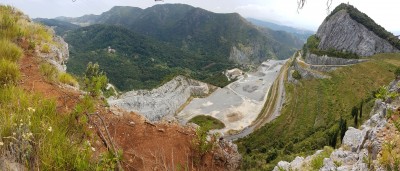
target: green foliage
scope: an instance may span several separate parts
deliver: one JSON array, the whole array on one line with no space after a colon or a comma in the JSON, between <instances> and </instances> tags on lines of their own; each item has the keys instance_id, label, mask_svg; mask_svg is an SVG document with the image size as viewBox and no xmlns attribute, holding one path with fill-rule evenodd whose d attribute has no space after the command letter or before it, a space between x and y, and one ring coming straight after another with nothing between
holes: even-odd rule
<instances>
[{"instance_id":1,"label":"green foliage","mask_svg":"<svg viewBox=\"0 0 400 171\"><path fill-rule=\"evenodd\" d=\"M71 86L78 86L78 82L77 81L74 77L67 73L61 73L60 75L59 73L58 79L61 83L70 85Z\"/></svg>"},{"instance_id":2,"label":"green foliage","mask_svg":"<svg viewBox=\"0 0 400 171\"><path fill-rule=\"evenodd\" d=\"M369 61L327 73L332 78L328 79L320 79L300 80L300 84L295 84L285 83L286 99L285 104L281 111L281 115L270 123L268 123L248 136L237 141L238 147L240 152L244 158L243 163L244 170L251 168L255 170L261 170L265 168L273 168L281 160L291 161L296 156L302 156L311 154L316 150L329 145L334 145L335 139L337 144L344 134L345 130L349 125L349 121L353 122L353 118L351 114L352 107L360 105L360 99L364 99L363 106L363 113L369 113L374 105L374 98L371 92L377 90L380 86L389 84L393 79L393 72L400 64L400 54L377 54ZM263 148L270 149L274 148L278 151L277 156L274 160L266 162L267 154L260 151ZM369 117L364 114L358 118L358 124L364 121ZM288 148L291 141L293 144L293 148Z\"/></svg>"},{"instance_id":3,"label":"green foliage","mask_svg":"<svg viewBox=\"0 0 400 171\"><path fill-rule=\"evenodd\" d=\"M298 72L300 71L294 70L293 74L292 72L292 77L296 79L296 80L300 80L302 77L300 73Z\"/></svg>"},{"instance_id":4,"label":"green foliage","mask_svg":"<svg viewBox=\"0 0 400 171\"><path fill-rule=\"evenodd\" d=\"M96 169L98 171L109 171L118 169L118 164L117 166L118 161L121 161L123 156L122 151L119 151L117 154L117 156L111 152L107 152L102 154L101 157L99 164Z\"/></svg>"},{"instance_id":5,"label":"green foliage","mask_svg":"<svg viewBox=\"0 0 400 171\"><path fill-rule=\"evenodd\" d=\"M44 77L49 81L56 81L58 77L59 73L59 71L54 66L50 64L45 62L46 63L42 63L39 67L39 70Z\"/></svg>"},{"instance_id":6,"label":"green foliage","mask_svg":"<svg viewBox=\"0 0 400 171\"><path fill-rule=\"evenodd\" d=\"M354 119L354 127L356 127L357 129L358 125L358 120L359 114L359 110L357 106L354 106L352 109L351 114Z\"/></svg>"},{"instance_id":7,"label":"green foliage","mask_svg":"<svg viewBox=\"0 0 400 171\"><path fill-rule=\"evenodd\" d=\"M0 147L0 155L4 156L6 152L16 157L17 162L24 164L27 168L36 168L40 170L91 170L95 165L90 161L91 151L82 138L75 136L78 132L68 129L73 124L75 120L70 120L64 115L59 115L56 110L56 105L55 101L43 99L41 96L24 92L23 90L12 86L0 88L0 137L2 137L0 140L4 145Z\"/></svg>"},{"instance_id":8,"label":"green foliage","mask_svg":"<svg viewBox=\"0 0 400 171\"><path fill-rule=\"evenodd\" d=\"M216 139L215 135L212 135L210 140L207 140L208 134L208 130L210 130L211 129L206 126L204 126L196 129L196 136L193 140L192 145L192 147L196 154L195 158L195 162L199 164L202 160L204 156L214 148Z\"/></svg>"},{"instance_id":9,"label":"green foliage","mask_svg":"<svg viewBox=\"0 0 400 171\"><path fill-rule=\"evenodd\" d=\"M325 146L323 151L312 159L311 162L311 166L313 170L318 170L323 166L323 162L324 158L329 158L330 154L333 152L333 148L331 147Z\"/></svg>"},{"instance_id":10,"label":"green foliage","mask_svg":"<svg viewBox=\"0 0 400 171\"><path fill-rule=\"evenodd\" d=\"M363 13L353 6L342 3L334 9L331 13L325 20L327 20L333 15L339 11L344 9L348 12L351 18L365 26L368 29L373 32L381 38L386 40L391 44L398 49L400 49L400 40L391 33L387 31L381 26L374 22L374 20L369 17L364 13Z\"/></svg>"},{"instance_id":11,"label":"green foliage","mask_svg":"<svg viewBox=\"0 0 400 171\"><path fill-rule=\"evenodd\" d=\"M1 87L5 85L13 85L17 83L20 77L20 73L18 65L15 63L4 59L0 59L0 87Z\"/></svg>"},{"instance_id":12,"label":"green foliage","mask_svg":"<svg viewBox=\"0 0 400 171\"><path fill-rule=\"evenodd\" d=\"M227 69L231 69L239 66L229 59L233 46L244 52L249 52L249 57L252 62L258 63L264 60L274 58L285 59L291 56L299 44L298 40L285 33L268 30L262 31L247 23L237 14L216 15L203 10L184 5L173 4L162 7L170 10L157 10L156 14L153 9L160 7L156 6L148 9L136 11L136 8L118 7L107 12L107 16L103 15L90 17L84 17L73 19L65 19L71 22L89 22L100 23L110 25L94 25L70 31L66 36L66 40L71 46L70 58L68 64L68 71L78 75L84 72L85 66L89 61L98 62L107 74L110 80L120 90L125 91L135 89L151 89L160 86L165 80L169 81L172 76L183 75L221 87L225 86L230 83L221 73ZM109 54L104 50L109 46L117 51L113 54ZM163 15L163 20L157 16ZM254 49L253 45L257 45L257 49Z\"/></svg>"},{"instance_id":13,"label":"green foliage","mask_svg":"<svg viewBox=\"0 0 400 171\"><path fill-rule=\"evenodd\" d=\"M400 77L400 68L396 68L395 73L395 77L398 78Z\"/></svg>"},{"instance_id":14,"label":"green foliage","mask_svg":"<svg viewBox=\"0 0 400 171\"><path fill-rule=\"evenodd\" d=\"M14 61L14 62L19 60L22 56L23 50L15 44L10 41L5 39L1 39L0 42L0 59L5 59L10 61Z\"/></svg>"},{"instance_id":15,"label":"green foliage","mask_svg":"<svg viewBox=\"0 0 400 171\"><path fill-rule=\"evenodd\" d=\"M219 120L211 116L205 115L198 115L189 120L188 122L191 122L196 124L200 126L200 127L204 127L211 130L214 129L221 129L225 127L225 124Z\"/></svg>"},{"instance_id":16,"label":"green foliage","mask_svg":"<svg viewBox=\"0 0 400 171\"><path fill-rule=\"evenodd\" d=\"M87 67L84 78L84 86L85 90L89 92L91 96L99 96L106 87L108 80L105 74L101 71L99 66L97 63L93 64L90 62Z\"/></svg>"},{"instance_id":17,"label":"green foliage","mask_svg":"<svg viewBox=\"0 0 400 171\"><path fill-rule=\"evenodd\" d=\"M375 98L384 100L389 99L393 99L398 96L397 92L390 92L387 86L381 86L376 92L374 95Z\"/></svg>"}]
</instances>

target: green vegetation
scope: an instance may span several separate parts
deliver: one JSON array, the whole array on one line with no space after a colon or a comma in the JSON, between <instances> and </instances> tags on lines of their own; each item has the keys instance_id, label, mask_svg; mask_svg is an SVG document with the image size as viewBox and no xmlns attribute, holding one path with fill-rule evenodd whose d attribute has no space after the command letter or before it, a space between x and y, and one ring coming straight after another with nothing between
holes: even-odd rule
<instances>
[{"instance_id":1,"label":"green vegetation","mask_svg":"<svg viewBox=\"0 0 400 171\"><path fill-rule=\"evenodd\" d=\"M104 72L100 71L99 65L96 62L95 64L89 63L86 70L84 78L84 89L89 92L91 96L99 96L106 88L107 82L108 84L108 80Z\"/></svg>"},{"instance_id":2,"label":"green vegetation","mask_svg":"<svg viewBox=\"0 0 400 171\"><path fill-rule=\"evenodd\" d=\"M71 86L76 86L74 87L78 86L78 83L76 79L71 75L67 73L61 73L60 75L59 73L58 79L61 83L70 85Z\"/></svg>"},{"instance_id":3,"label":"green vegetation","mask_svg":"<svg viewBox=\"0 0 400 171\"><path fill-rule=\"evenodd\" d=\"M281 116L272 121L248 136L238 141L239 150L243 156L243 169L256 170L264 169L270 170L281 160L292 161L295 156L312 154L316 150L328 145L337 147L343 135L346 126L349 122L353 123L353 118L351 112L354 106L362 106L362 113L369 113L374 104L374 93L380 86L389 84L393 79L393 73L400 64L400 54L379 54L372 57L370 61L347 67L340 68L327 74L331 75L331 79L322 79L300 80L301 84L293 84L285 83L286 94L287 94L285 105L281 112ZM358 122L361 123L369 116L361 114L358 118ZM267 152L271 150L276 151L277 156L272 156ZM363 105L360 105L362 100Z\"/></svg>"},{"instance_id":4,"label":"green vegetation","mask_svg":"<svg viewBox=\"0 0 400 171\"><path fill-rule=\"evenodd\" d=\"M93 112L97 102L92 98L87 96L80 100L73 111L70 113L62 114L57 109L56 101L47 99L40 95L33 92L29 92L19 87L17 83L20 76L20 71L17 63L23 54L22 46L26 52L31 53L37 44L47 44L52 43L52 36L47 29L40 25L32 23L25 18L21 12L9 6L0 6L0 54L0 156L12 163L18 163L31 170L110 170L116 161L114 160L102 160L98 163L92 156L95 149L91 145L89 140L97 140L87 128L87 120L85 112ZM40 67L40 72L50 81L56 81L57 77L66 82L73 82L71 77L67 75L58 75L58 71L51 65L47 63L43 63ZM28 42L28 47L24 46L24 42Z\"/></svg>"},{"instance_id":5,"label":"green vegetation","mask_svg":"<svg viewBox=\"0 0 400 171\"><path fill-rule=\"evenodd\" d=\"M205 127L200 127L196 129L196 138L194 138L192 143L192 147L196 154L194 157L196 164L200 164L201 161L203 161L203 157L214 148L216 141L216 135L211 135L211 136L210 140L207 140L209 128L207 126Z\"/></svg>"},{"instance_id":6,"label":"green vegetation","mask_svg":"<svg viewBox=\"0 0 400 171\"><path fill-rule=\"evenodd\" d=\"M326 56L334 57L350 59L356 59L360 58L357 54L353 53L347 52L338 51L334 49L322 50L318 49L318 46L320 41L318 37L315 36L317 35L313 35L309 37L303 47L303 56L302 56L305 60L307 54L311 53L319 56L328 55Z\"/></svg>"},{"instance_id":7,"label":"green vegetation","mask_svg":"<svg viewBox=\"0 0 400 171\"><path fill-rule=\"evenodd\" d=\"M300 71L294 70L293 74L292 72L292 77L298 80L300 80L302 77L300 73L298 72Z\"/></svg>"},{"instance_id":8,"label":"green vegetation","mask_svg":"<svg viewBox=\"0 0 400 171\"><path fill-rule=\"evenodd\" d=\"M400 49L400 40L391 33L387 31L381 26L374 22L374 20L369 17L364 13L363 13L353 6L342 3L334 9L331 13L325 20L327 20L333 15L339 11L344 9L348 12L351 18L365 26L368 29L383 39L387 40L388 42L398 49Z\"/></svg>"},{"instance_id":9,"label":"green vegetation","mask_svg":"<svg viewBox=\"0 0 400 171\"><path fill-rule=\"evenodd\" d=\"M324 158L329 158L329 157L333 151L333 148L328 146L325 146L322 152L314 157L311 161L311 166L312 170L316 170L317 171L323 166L323 162Z\"/></svg>"},{"instance_id":10,"label":"green vegetation","mask_svg":"<svg viewBox=\"0 0 400 171\"><path fill-rule=\"evenodd\" d=\"M89 62L97 62L106 73L112 83L120 90L125 91L135 89L149 89L154 88L168 81L178 75L183 75L200 80L206 80L210 83L215 85L224 86L229 83L224 75L220 73L228 68L237 67L237 65L224 59L220 58L212 59L208 58L204 58L197 54L184 50L179 49L168 44L156 41L149 38L134 33L126 29L115 26L96 25L79 29L68 34L66 40L70 45L71 54L67 67L68 71L76 75L80 75L85 72L86 66ZM115 42L119 42L110 48L116 49L116 53L107 53L106 48Z\"/></svg>"},{"instance_id":11,"label":"green vegetation","mask_svg":"<svg viewBox=\"0 0 400 171\"><path fill-rule=\"evenodd\" d=\"M296 48L300 47L301 42L296 38L287 34L270 30L261 30L249 24L237 14L216 14L197 8L180 4L170 4L151 7L144 10L127 7L116 7L102 15L81 17L73 19L64 19L64 21L93 23L98 24L69 31L65 38L70 46L70 58L68 64L68 71L76 75L83 73L88 62L97 62L107 74L111 81L119 90L124 91L135 89L150 89L158 87L163 83L178 75L183 75L221 87L230 83L221 73L227 69L231 69L236 67L243 68L244 66L239 65L229 58L233 47L249 55L250 62L255 63L274 58L285 59L291 56ZM117 53L107 53L106 49L110 45ZM160 19L160 15L165 16Z\"/></svg>"},{"instance_id":12,"label":"green vegetation","mask_svg":"<svg viewBox=\"0 0 400 171\"><path fill-rule=\"evenodd\" d=\"M46 62L40 65L39 70L44 77L49 81L56 81L58 77L59 73L59 72L53 65Z\"/></svg>"},{"instance_id":13,"label":"green vegetation","mask_svg":"<svg viewBox=\"0 0 400 171\"><path fill-rule=\"evenodd\" d=\"M206 127L211 130L214 129L221 129L225 127L224 123L217 119L211 116L205 115L198 115L189 120L188 122L191 122L196 124L200 126L201 127Z\"/></svg>"},{"instance_id":14,"label":"green vegetation","mask_svg":"<svg viewBox=\"0 0 400 171\"><path fill-rule=\"evenodd\" d=\"M63 115L59 115L56 111L56 105L54 101L43 99L41 96L27 93L17 87L9 86L10 87L0 88L0 130L2 146L0 146L0 152L2 156L16 157L16 161L30 168L37 168L41 170L52 170L56 169L67 170L86 170L95 165L91 164L89 159L91 152L90 148L82 143L79 133L69 128L74 127L75 119L71 120L67 117Z\"/></svg>"},{"instance_id":15,"label":"green vegetation","mask_svg":"<svg viewBox=\"0 0 400 171\"><path fill-rule=\"evenodd\" d=\"M0 59L5 59L11 61L17 61L22 57L22 53L23 53L22 49L15 44L8 40L4 39L3 39L1 40L0 41Z\"/></svg>"},{"instance_id":16,"label":"green vegetation","mask_svg":"<svg viewBox=\"0 0 400 171\"><path fill-rule=\"evenodd\" d=\"M0 87L7 85L12 85L17 83L20 77L19 67L13 62L7 60L1 59L0 60Z\"/></svg>"}]
</instances>

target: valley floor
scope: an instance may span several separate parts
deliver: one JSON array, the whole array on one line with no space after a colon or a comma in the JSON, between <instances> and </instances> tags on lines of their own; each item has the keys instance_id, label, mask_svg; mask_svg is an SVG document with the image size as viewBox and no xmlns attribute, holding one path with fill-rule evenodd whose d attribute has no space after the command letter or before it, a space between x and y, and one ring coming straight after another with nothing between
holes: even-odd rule
<instances>
[{"instance_id":1,"label":"valley floor","mask_svg":"<svg viewBox=\"0 0 400 171\"><path fill-rule=\"evenodd\" d=\"M225 134L240 131L253 123L261 112L267 99L268 92L279 74L282 67L286 61L280 60L270 60L263 63L256 72L246 74L236 81L221 89L217 90L207 97L203 98L195 98L176 116L183 125L195 116L202 115L208 115L218 119L224 123L226 127L223 129L216 131Z\"/></svg>"}]
</instances>

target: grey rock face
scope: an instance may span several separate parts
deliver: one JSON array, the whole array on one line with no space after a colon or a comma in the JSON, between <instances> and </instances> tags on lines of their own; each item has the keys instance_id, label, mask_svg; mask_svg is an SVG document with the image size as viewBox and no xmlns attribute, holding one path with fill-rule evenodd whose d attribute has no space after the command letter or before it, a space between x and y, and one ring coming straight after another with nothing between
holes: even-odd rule
<instances>
[{"instance_id":1,"label":"grey rock face","mask_svg":"<svg viewBox=\"0 0 400 171\"><path fill-rule=\"evenodd\" d=\"M116 106L126 110L136 112L144 116L151 121L157 121L161 120L164 116L169 116L172 118L182 104L184 104L190 96L194 95L199 96L203 96L209 93L209 86L205 83L187 78L182 76L177 76L177 77L158 88L150 91L146 90L131 91L123 94L119 98L112 97L108 99L108 103L112 106Z\"/></svg>"},{"instance_id":2,"label":"grey rock face","mask_svg":"<svg viewBox=\"0 0 400 171\"><path fill-rule=\"evenodd\" d=\"M356 152L362 144L366 135L366 131L362 131L354 128L353 127L349 127L349 129L347 130L343 139L343 145L344 145L351 148L352 152Z\"/></svg>"},{"instance_id":3,"label":"grey rock face","mask_svg":"<svg viewBox=\"0 0 400 171\"><path fill-rule=\"evenodd\" d=\"M372 32L368 30L365 26L357 22L351 18L349 14L345 10L341 10L322 23L317 32L317 37L320 38L320 43L318 47L319 49L326 50L332 48L337 50L355 53L361 56L369 56L373 55L377 53L382 53L399 52L399 50L393 46L387 41L379 37Z\"/></svg>"},{"instance_id":4,"label":"grey rock face","mask_svg":"<svg viewBox=\"0 0 400 171\"><path fill-rule=\"evenodd\" d=\"M322 56L318 56L314 54L308 54L305 60L306 63L313 65L340 65L338 66L344 65L348 65L355 64L366 61L368 60L362 59L348 59L331 57L325 56L327 55Z\"/></svg>"}]
</instances>

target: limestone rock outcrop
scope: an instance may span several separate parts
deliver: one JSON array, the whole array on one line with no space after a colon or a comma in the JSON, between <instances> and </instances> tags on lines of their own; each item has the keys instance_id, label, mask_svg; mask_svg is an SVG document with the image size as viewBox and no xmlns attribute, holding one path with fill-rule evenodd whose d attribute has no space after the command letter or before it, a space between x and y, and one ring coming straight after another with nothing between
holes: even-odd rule
<instances>
[{"instance_id":1,"label":"limestone rock outcrop","mask_svg":"<svg viewBox=\"0 0 400 171\"><path fill-rule=\"evenodd\" d=\"M119 107L128 111L132 111L145 116L148 120L153 121L158 121L164 118L168 119L172 119L174 115L181 106L187 101L190 96L204 96L210 93L210 86L205 83L187 78L183 76L178 76L156 89L150 90L140 90L127 92L119 96L118 98L114 97L109 98L108 101L109 105Z\"/></svg>"},{"instance_id":2,"label":"limestone rock outcrop","mask_svg":"<svg viewBox=\"0 0 400 171\"><path fill-rule=\"evenodd\" d=\"M320 40L319 44L318 49L325 50L333 49L343 51L355 53L360 56L370 56L378 53L382 53L399 52L399 49L396 48L387 41L381 38L367 28L363 25L352 19L348 12L344 8L331 16L322 23L317 31L316 35Z\"/></svg>"}]
</instances>

